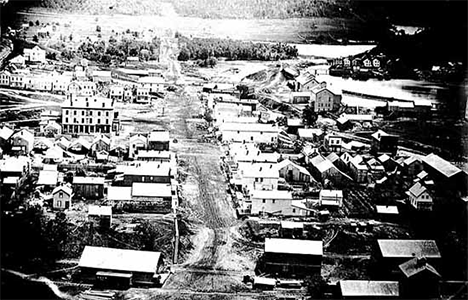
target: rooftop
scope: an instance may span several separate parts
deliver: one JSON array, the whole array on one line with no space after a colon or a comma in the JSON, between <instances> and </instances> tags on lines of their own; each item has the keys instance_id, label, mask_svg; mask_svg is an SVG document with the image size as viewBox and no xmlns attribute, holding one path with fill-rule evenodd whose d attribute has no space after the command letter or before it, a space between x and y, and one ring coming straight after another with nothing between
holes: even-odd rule
<instances>
[{"instance_id":1,"label":"rooftop","mask_svg":"<svg viewBox=\"0 0 468 300\"><path fill-rule=\"evenodd\" d=\"M149 136L148 140L151 142L151 141L166 142L170 141L169 131L152 131Z\"/></svg>"},{"instance_id":2,"label":"rooftop","mask_svg":"<svg viewBox=\"0 0 468 300\"><path fill-rule=\"evenodd\" d=\"M357 297L372 296L376 297L389 296L395 297L399 296L399 283L396 281L378 281L356 280L340 280L339 284L342 296L352 296Z\"/></svg>"},{"instance_id":3,"label":"rooftop","mask_svg":"<svg viewBox=\"0 0 468 300\"><path fill-rule=\"evenodd\" d=\"M320 192L320 196L323 197L337 197L342 198L343 196L343 191L339 190L328 190L322 189Z\"/></svg>"},{"instance_id":4,"label":"rooftop","mask_svg":"<svg viewBox=\"0 0 468 300\"><path fill-rule=\"evenodd\" d=\"M280 190L253 190L251 196L251 198L260 199L267 199L286 200L292 200L292 194L290 191Z\"/></svg>"},{"instance_id":5,"label":"rooftop","mask_svg":"<svg viewBox=\"0 0 468 300\"><path fill-rule=\"evenodd\" d=\"M133 166L117 165L116 170L119 173L123 173L126 175L149 176L169 176L171 173L171 165L169 162L165 163L149 162L139 162L138 164Z\"/></svg>"},{"instance_id":6,"label":"rooftop","mask_svg":"<svg viewBox=\"0 0 468 300\"><path fill-rule=\"evenodd\" d=\"M54 170L56 171L50 170L52 171L43 170L39 172L39 177L37 183L37 185L55 185L57 184L58 176L58 171Z\"/></svg>"},{"instance_id":7,"label":"rooftop","mask_svg":"<svg viewBox=\"0 0 468 300\"><path fill-rule=\"evenodd\" d=\"M409 278L421 272L428 271L432 273L437 277L441 277L441 276L433 266L426 262L428 261L423 257L416 257L412 259L400 265L399 264L399 268L407 278Z\"/></svg>"},{"instance_id":8,"label":"rooftop","mask_svg":"<svg viewBox=\"0 0 468 300\"><path fill-rule=\"evenodd\" d=\"M140 83L147 84L164 84L165 82L165 80L163 78L154 76L145 76L147 77L143 77L139 78L138 82Z\"/></svg>"},{"instance_id":9,"label":"rooftop","mask_svg":"<svg viewBox=\"0 0 468 300\"><path fill-rule=\"evenodd\" d=\"M102 247L86 246L81 256L79 263L80 268L90 268L104 270L111 270L132 272L151 273L156 273L161 256L161 252L146 251L128 250Z\"/></svg>"},{"instance_id":10,"label":"rooftop","mask_svg":"<svg viewBox=\"0 0 468 300\"><path fill-rule=\"evenodd\" d=\"M397 214L399 213L398 208L397 206L379 205L377 205L376 208L377 213L382 214Z\"/></svg>"},{"instance_id":11,"label":"rooftop","mask_svg":"<svg viewBox=\"0 0 468 300\"><path fill-rule=\"evenodd\" d=\"M53 190L52 194L56 194L57 192L62 191L71 196L72 194L72 188L66 185L62 185L57 187Z\"/></svg>"},{"instance_id":12,"label":"rooftop","mask_svg":"<svg viewBox=\"0 0 468 300\"><path fill-rule=\"evenodd\" d=\"M288 159L285 159L277 164L277 167L279 170L289 165L291 165L298 169L299 169L299 171L305 174L311 175L310 174L310 172L305 168L297 164L296 164Z\"/></svg>"},{"instance_id":13,"label":"rooftop","mask_svg":"<svg viewBox=\"0 0 468 300\"><path fill-rule=\"evenodd\" d=\"M420 182L416 182L409 190L409 192L416 197L418 197L423 193L427 191L426 187L424 187Z\"/></svg>"},{"instance_id":14,"label":"rooftop","mask_svg":"<svg viewBox=\"0 0 468 300\"><path fill-rule=\"evenodd\" d=\"M292 229L294 229L298 228L303 229L304 227L304 223L302 222L285 221L281 221L281 228Z\"/></svg>"},{"instance_id":15,"label":"rooftop","mask_svg":"<svg viewBox=\"0 0 468 300\"><path fill-rule=\"evenodd\" d=\"M263 163L262 166L255 165L257 164L252 164L251 167L247 167L242 170L242 175L245 177L266 178L277 178L279 177L279 173L276 164L269 164L268 163L269 167L265 167Z\"/></svg>"},{"instance_id":16,"label":"rooftop","mask_svg":"<svg viewBox=\"0 0 468 300\"><path fill-rule=\"evenodd\" d=\"M82 184L99 185L104 185L105 178L103 177L82 177L78 176L73 178L73 184Z\"/></svg>"},{"instance_id":17,"label":"rooftop","mask_svg":"<svg viewBox=\"0 0 468 300\"><path fill-rule=\"evenodd\" d=\"M386 239L379 239L377 241L381 252L383 257L406 258L410 258L418 256L424 256L428 258L440 258L441 256L438 248L434 240L408 240Z\"/></svg>"},{"instance_id":18,"label":"rooftop","mask_svg":"<svg viewBox=\"0 0 468 300\"><path fill-rule=\"evenodd\" d=\"M171 190L172 192L171 186L170 184L158 183L146 183L134 182L132 185L132 196L137 197L171 197L172 195Z\"/></svg>"},{"instance_id":19,"label":"rooftop","mask_svg":"<svg viewBox=\"0 0 468 300\"><path fill-rule=\"evenodd\" d=\"M113 201L130 201L132 198L132 187L111 186L108 187L108 192L107 199Z\"/></svg>"},{"instance_id":20,"label":"rooftop","mask_svg":"<svg viewBox=\"0 0 468 300\"><path fill-rule=\"evenodd\" d=\"M100 109L112 109L112 100L108 98L105 98L97 96L88 96L90 97L82 96L74 96L69 100L63 101L62 108L77 108Z\"/></svg>"},{"instance_id":21,"label":"rooftop","mask_svg":"<svg viewBox=\"0 0 468 300\"><path fill-rule=\"evenodd\" d=\"M265 253L281 253L290 254L313 255L323 255L323 245L322 241L305 240L289 239L269 238L265 238Z\"/></svg>"},{"instance_id":22,"label":"rooftop","mask_svg":"<svg viewBox=\"0 0 468 300\"><path fill-rule=\"evenodd\" d=\"M263 124L259 123L253 124L249 124L249 126L244 126L237 123L224 123L220 125L220 131L230 131L251 132L270 132L277 133L279 132L279 128L274 126L270 124Z\"/></svg>"},{"instance_id":23,"label":"rooftop","mask_svg":"<svg viewBox=\"0 0 468 300\"><path fill-rule=\"evenodd\" d=\"M111 216L112 214L112 206L91 205L90 205L88 207L88 215L104 215Z\"/></svg>"},{"instance_id":24,"label":"rooftop","mask_svg":"<svg viewBox=\"0 0 468 300\"><path fill-rule=\"evenodd\" d=\"M463 171L460 169L444 159L437 155L433 153L432 153L423 158L424 162L448 178L453 176Z\"/></svg>"}]
</instances>

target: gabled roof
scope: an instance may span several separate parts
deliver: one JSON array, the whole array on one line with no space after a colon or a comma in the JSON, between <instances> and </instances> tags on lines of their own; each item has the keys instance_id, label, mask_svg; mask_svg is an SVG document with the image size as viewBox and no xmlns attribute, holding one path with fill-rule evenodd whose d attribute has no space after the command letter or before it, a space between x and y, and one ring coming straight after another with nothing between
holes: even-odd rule
<instances>
[{"instance_id":1,"label":"gabled roof","mask_svg":"<svg viewBox=\"0 0 468 300\"><path fill-rule=\"evenodd\" d=\"M156 273L161 256L161 252L146 251L128 250L102 247L86 246L80 258L79 265L82 268L89 268L103 270L111 270L131 272L152 273Z\"/></svg>"},{"instance_id":2,"label":"gabled roof","mask_svg":"<svg viewBox=\"0 0 468 300\"><path fill-rule=\"evenodd\" d=\"M265 241L265 253L278 253L291 254L312 255L316 255L323 256L323 245L322 241L308 240L288 239L270 238L266 238Z\"/></svg>"},{"instance_id":3,"label":"gabled roof","mask_svg":"<svg viewBox=\"0 0 468 300\"><path fill-rule=\"evenodd\" d=\"M46 128L44 129L51 127L51 128L60 130L61 128L61 127L56 121L52 120L51 121L50 120L44 128Z\"/></svg>"},{"instance_id":4,"label":"gabled roof","mask_svg":"<svg viewBox=\"0 0 468 300\"><path fill-rule=\"evenodd\" d=\"M416 257L404 263L399 265L399 268L406 277L409 278L414 276L422 272L429 272L431 273L437 277L441 277L441 276L433 266L428 263L427 262L426 258L422 257Z\"/></svg>"},{"instance_id":5,"label":"gabled roof","mask_svg":"<svg viewBox=\"0 0 468 300\"><path fill-rule=\"evenodd\" d=\"M285 167L289 165L291 165L296 168L301 172L305 174L310 175L310 172L305 168L292 162L288 159L285 159L277 164L278 171Z\"/></svg>"},{"instance_id":6,"label":"gabled roof","mask_svg":"<svg viewBox=\"0 0 468 300\"><path fill-rule=\"evenodd\" d=\"M339 284L342 296L347 297L386 297L384 296L393 297L399 297L399 283L396 281L378 281L356 280L340 280Z\"/></svg>"},{"instance_id":7,"label":"gabled roof","mask_svg":"<svg viewBox=\"0 0 468 300\"><path fill-rule=\"evenodd\" d=\"M378 159L379 161L383 163L391 159L391 157L386 154L383 154L379 156Z\"/></svg>"},{"instance_id":8,"label":"gabled roof","mask_svg":"<svg viewBox=\"0 0 468 300\"><path fill-rule=\"evenodd\" d=\"M91 147L91 143L83 138L81 137L71 142L69 147L71 148L75 146L80 145L85 148L88 149L92 148Z\"/></svg>"},{"instance_id":9,"label":"gabled roof","mask_svg":"<svg viewBox=\"0 0 468 300\"><path fill-rule=\"evenodd\" d=\"M329 160L325 160L323 161L317 165L316 166L317 170L322 173L332 168L334 168L334 166Z\"/></svg>"},{"instance_id":10,"label":"gabled roof","mask_svg":"<svg viewBox=\"0 0 468 300\"><path fill-rule=\"evenodd\" d=\"M318 155L317 155L310 159L310 163L314 166L316 167L321 163L327 160L320 154Z\"/></svg>"},{"instance_id":11,"label":"gabled roof","mask_svg":"<svg viewBox=\"0 0 468 300\"><path fill-rule=\"evenodd\" d=\"M392 214L394 215L399 214L398 207L396 206L380 205L376 205L376 210L378 214Z\"/></svg>"},{"instance_id":12,"label":"gabled roof","mask_svg":"<svg viewBox=\"0 0 468 300\"><path fill-rule=\"evenodd\" d=\"M339 159L341 158L334 152L330 153L326 158L328 160L333 163Z\"/></svg>"},{"instance_id":13,"label":"gabled roof","mask_svg":"<svg viewBox=\"0 0 468 300\"><path fill-rule=\"evenodd\" d=\"M422 194L427 191L426 187L424 187L420 182L416 182L409 190L409 192L416 197L418 197Z\"/></svg>"},{"instance_id":14,"label":"gabled roof","mask_svg":"<svg viewBox=\"0 0 468 300\"><path fill-rule=\"evenodd\" d=\"M412 258L416 256L423 256L429 258L440 258L441 256L435 240L409 240L387 239L379 239L377 241L381 252L383 257L389 257Z\"/></svg>"},{"instance_id":15,"label":"gabled roof","mask_svg":"<svg viewBox=\"0 0 468 300\"><path fill-rule=\"evenodd\" d=\"M392 135L385 132L381 130L379 130L377 131L371 135L372 137L373 138L379 141L380 141L381 137L386 136L394 136L396 135Z\"/></svg>"},{"instance_id":16,"label":"gabled roof","mask_svg":"<svg viewBox=\"0 0 468 300\"><path fill-rule=\"evenodd\" d=\"M135 134L130 137L130 141L131 143L135 141L140 140L144 141L146 144L147 140L147 137L143 135L139 134Z\"/></svg>"},{"instance_id":17,"label":"gabled roof","mask_svg":"<svg viewBox=\"0 0 468 300\"><path fill-rule=\"evenodd\" d=\"M59 186L54 189L52 193L53 195L60 191L62 191L69 195L70 196L72 196L72 190L69 186L61 185L63 186Z\"/></svg>"},{"instance_id":18,"label":"gabled roof","mask_svg":"<svg viewBox=\"0 0 468 300\"><path fill-rule=\"evenodd\" d=\"M19 137L29 142L33 143L34 141L34 133L33 133L27 129L25 129L23 128L12 135L13 138Z\"/></svg>"},{"instance_id":19,"label":"gabled roof","mask_svg":"<svg viewBox=\"0 0 468 300\"><path fill-rule=\"evenodd\" d=\"M108 145L110 145L111 141L111 139L105 135L104 134L100 134L96 136L92 143L93 145L98 142L101 141Z\"/></svg>"},{"instance_id":20,"label":"gabled roof","mask_svg":"<svg viewBox=\"0 0 468 300\"><path fill-rule=\"evenodd\" d=\"M12 136L14 131L10 128L6 126L3 126L0 130L0 138L4 139L2 140L7 140Z\"/></svg>"},{"instance_id":21,"label":"gabled roof","mask_svg":"<svg viewBox=\"0 0 468 300\"><path fill-rule=\"evenodd\" d=\"M461 172L462 172L462 170L452 164L439 156L433 153L432 153L423 158L424 162L448 178L453 176Z\"/></svg>"},{"instance_id":22,"label":"gabled roof","mask_svg":"<svg viewBox=\"0 0 468 300\"><path fill-rule=\"evenodd\" d=\"M407 158L403 161L403 164L408 166L414 163L419 161L420 160L416 158L418 157L412 156L411 156Z\"/></svg>"}]
</instances>

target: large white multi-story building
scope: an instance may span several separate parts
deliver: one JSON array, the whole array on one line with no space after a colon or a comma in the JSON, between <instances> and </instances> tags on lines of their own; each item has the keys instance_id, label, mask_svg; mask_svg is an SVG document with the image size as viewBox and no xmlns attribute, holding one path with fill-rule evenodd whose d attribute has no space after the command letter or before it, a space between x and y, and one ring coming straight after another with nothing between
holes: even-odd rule
<instances>
[{"instance_id":1,"label":"large white multi-story building","mask_svg":"<svg viewBox=\"0 0 468 300\"><path fill-rule=\"evenodd\" d=\"M70 93L62 106L62 119L63 133L107 133L111 132L112 125L114 118L114 101L111 99L95 96L76 96Z\"/></svg>"}]
</instances>

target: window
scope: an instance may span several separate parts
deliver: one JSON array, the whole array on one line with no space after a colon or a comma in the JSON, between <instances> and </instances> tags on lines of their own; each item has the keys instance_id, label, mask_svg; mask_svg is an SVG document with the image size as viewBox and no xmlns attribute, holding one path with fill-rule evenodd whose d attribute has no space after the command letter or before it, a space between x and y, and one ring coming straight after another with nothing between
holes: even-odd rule
<instances>
[{"instance_id":1,"label":"window","mask_svg":"<svg viewBox=\"0 0 468 300\"><path fill-rule=\"evenodd\" d=\"M99 119L97 119L97 123L100 124L101 124L101 120Z\"/></svg>"},{"instance_id":2,"label":"window","mask_svg":"<svg viewBox=\"0 0 468 300\"><path fill-rule=\"evenodd\" d=\"M108 119L104 120L107 121L104 123L109 124L109 120Z\"/></svg>"},{"instance_id":3,"label":"window","mask_svg":"<svg viewBox=\"0 0 468 300\"><path fill-rule=\"evenodd\" d=\"M75 116L77 113L76 109L73 113Z\"/></svg>"},{"instance_id":4,"label":"window","mask_svg":"<svg viewBox=\"0 0 468 300\"><path fill-rule=\"evenodd\" d=\"M264 199L263 198L262 203L266 203L266 200Z\"/></svg>"},{"instance_id":5,"label":"window","mask_svg":"<svg viewBox=\"0 0 468 300\"><path fill-rule=\"evenodd\" d=\"M65 115L68 115L69 113L69 111L67 110L65 110Z\"/></svg>"},{"instance_id":6,"label":"window","mask_svg":"<svg viewBox=\"0 0 468 300\"><path fill-rule=\"evenodd\" d=\"M109 112L106 112L106 116L108 117L109 116Z\"/></svg>"},{"instance_id":7,"label":"window","mask_svg":"<svg viewBox=\"0 0 468 300\"><path fill-rule=\"evenodd\" d=\"M68 118L69 117L65 118L65 123L68 123Z\"/></svg>"},{"instance_id":8,"label":"window","mask_svg":"<svg viewBox=\"0 0 468 300\"><path fill-rule=\"evenodd\" d=\"M296 211L295 207L294 209L293 207L292 212L295 213Z\"/></svg>"},{"instance_id":9,"label":"window","mask_svg":"<svg viewBox=\"0 0 468 300\"><path fill-rule=\"evenodd\" d=\"M63 193L59 193L59 198L63 198Z\"/></svg>"},{"instance_id":10,"label":"window","mask_svg":"<svg viewBox=\"0 0 468 300\"><path fill-rule=\"evenodd\" d=\"M273 199L272 201L273 205L275 203L275 199Z\"/></svg>"},{"instance_id":11,"label":"window","mask_svg":"<svg viewBox=\"0 0 468 300\"><path fill-rule=\"evenodd\" d=\"M85 114L85 113L86 112L82 111L82 116L86 115Z\"/></svg>"},{"instance_id":12,"label":"window","mask_svg":"<svg viewBox=\"0 0 468 300\"><path fill-rule=\"evenodd\" d=\"M99 110L98 112L98 116L101 116L101 112Z\"/></svg>"},{"instance_id":13,"label":"window","mask_svg":"<svg viewBox=\"0 0 468 300\"><path fill-rule=\"evenodd\" d=\"M84 124L85 123L85 119L84 118L80 119L83 120L80 122Z\"/></svg>"}]
</instances>

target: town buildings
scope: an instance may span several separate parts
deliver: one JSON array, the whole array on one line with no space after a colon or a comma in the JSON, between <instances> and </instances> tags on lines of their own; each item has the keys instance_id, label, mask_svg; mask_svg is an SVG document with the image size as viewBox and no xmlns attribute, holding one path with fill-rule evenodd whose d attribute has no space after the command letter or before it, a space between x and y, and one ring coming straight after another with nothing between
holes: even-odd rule
<instances>
[{"instance_id":1,"label":"town buildings","mask_svg":"<svg viewBox=\"0 0 468 300\"><path fill-rule=\"evenodd\" d=\"M76 96L73 94L69 94L62 106L62 125L64 133L110 133L114 119L117 117L117 113L114 113L113 101L111 99L95 96Z\"/></svg>"}]
</instances>

